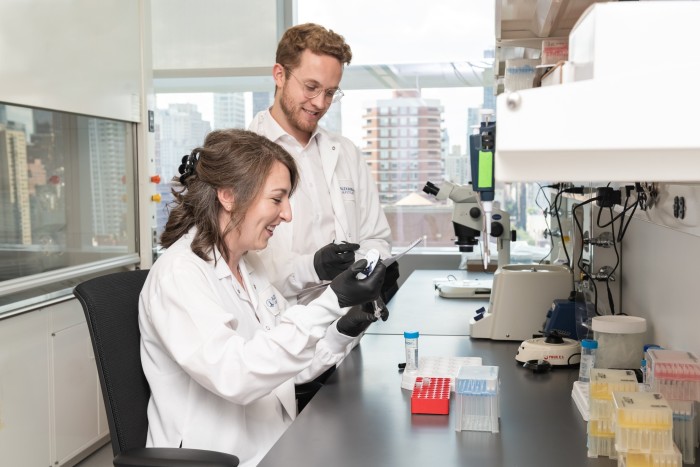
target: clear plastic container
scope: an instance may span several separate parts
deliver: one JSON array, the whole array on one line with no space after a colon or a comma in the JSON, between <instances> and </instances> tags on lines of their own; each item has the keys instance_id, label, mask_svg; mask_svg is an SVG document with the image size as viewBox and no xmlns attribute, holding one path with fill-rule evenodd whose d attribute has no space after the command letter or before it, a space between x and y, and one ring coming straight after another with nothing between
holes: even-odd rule
<instances>
[{"instance_id":1,"label":"clear plastic container","mask_svg":"<svg viewBox=\"0 0 700 467\"><path fill-rule=\"evenodd\" d=\"M595 367L596 351L598 345L597 341L590 339L583 339L581 342L581 352L579 374L579 381L584 382L590 382L590 370Z\"/></svg>"},{"instance_id":2,"label":"clear plastic container","mask_svg":"<svg viewBox=\"0 0 700 467\"><path fill-rule=\"evenodd\" d=\"M409 332L404 332L405 343L406 363L405 370L403 371L410 372L416 372L418 369L418 345L419 331L411 331Z\"/></svg>"},{"instance_id":3,"label":"clear plastic container","mask_svg":"<svg viewBox=\"0 0 700 467\"><path fill-rule=\"evenodd\" d=\"M634 369L639 368L640 361L643 357L643 349L646 333L646 320L640 317L621 315L610 315L606 316L597 316L592 319L592 327L594 334L594 338L598 343L598 349L596 353L596 368Z\"/></svg>"},{"instance_id":4,"label":"clear plastic container","mask_svg":"<svg viewBox=\"0 0 700 467\"><path fill-rule=\"evenodd\" d=\"M612 399L614 391L629 392L634 392L638 390L638 385L636 376L632 370L605 369L593 368L590 373L589 392L589 420L599 420L608 419L613 417L613 406Z\"/></svg>"},{"instance_id":5,"label":"clear plastic container","mask_svg":"<svg viewBox=\"0 0 700 467\"><path fill-rule=\"evenodd\" d=\"M613 392L615 439L616 450L623 452L629 452L646 453L672 451L674 446L673 439L673 410L661 393L643 392Z\"/></svg>"},{"instance_id":6,"label":"clear plastic container","mask_svg":"<svg viewBox=\"0 0 700 467\"><path fill-rule=\"evenodd\" d=\"M457 402L456 431L489 431L493 433L499 432L499 389L500 383L498 366L462 366L455 380L455 391Z\"/></svg>"},{"instance_id":7,"label":"clear plastic container","mask_svg":"<svg viewBox=\"0 0 700 467\"><path fill-rule=\"evenodd\" d=\"M648 380L651 390L662 393L666 398L674 400L695 400L700 401L700 358L691 352L651 348L647 350Z\"/></svg>"},{"instance_id":8,"label":"clear plastic container","mask_svg":"<svg viewBox=\"0 0 700 467\"><path fill-rule=\"evenodd\" d=\"M655 452L647 454L643 453L627 453L623 452L619 455L617 466L620 467L681 467L682 463L681 454L678 448L674 445L673 449L662 452Z\"/></svg>"}]
</instances>

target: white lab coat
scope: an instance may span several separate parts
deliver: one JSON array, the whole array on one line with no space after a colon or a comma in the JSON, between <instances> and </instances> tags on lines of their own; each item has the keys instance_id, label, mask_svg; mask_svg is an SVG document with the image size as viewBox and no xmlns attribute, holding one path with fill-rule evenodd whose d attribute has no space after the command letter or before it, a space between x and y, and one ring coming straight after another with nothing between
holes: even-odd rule
<instances>
[{"instance_id":1,"label":"white lab coat","mask_svg":"<svg viewBox=\"0 0 700 467\"><path fill-rule=\"evenodd\" d=\"M192 230L168 248L152 267L140 296L139 313L142 365L152 391L148 409L149 428L147 446L198 448L231 453L241 458L241 466L256 465L296 416L294 377L307 380L339 362L352 339L337 332L335 321L343 313L331 288L308 306L294 306L285 310L287 302L266 278L262 263L255 252L248 252L239 263L246 288L242 289L217 251L218 261L204 261L191 251Z\"/></svg>"},{"instance_id":2,"label":"white lab coat","mask_svg":"<svg viewBox=\"0 0 700 467\"><path fill-rule=\"evenodd\" d=\"M317 139L324 173L334 214L336 242L346 241L359 244L362 252L373 248L378 250L382 258L390 257L391 247L391 231L378 198L376 184L360 151L349 139L326 131L318 126ZM315 251L294 251L294 237L309 235L309 225L298 225L293 218L291 223L279 225L265 250L260 252L272 282L291 303L296 303L296 298L304 289L321 283L312 263ZM264 136L277 143L286 133L273 118L268 109L258 113L248 129ZM293 195L291 199L293 217L296 211L310 207L297 205ZM364 256L357 254L358 259Z\"/></svg>"}]
</instances>

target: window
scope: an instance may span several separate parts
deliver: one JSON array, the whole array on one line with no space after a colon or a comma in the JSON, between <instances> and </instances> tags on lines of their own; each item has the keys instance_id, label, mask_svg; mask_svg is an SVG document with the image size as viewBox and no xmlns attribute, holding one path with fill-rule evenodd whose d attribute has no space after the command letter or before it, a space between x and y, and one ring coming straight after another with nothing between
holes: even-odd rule
<instances>
[{"instance_id":1,"label":"window","mask_svg":"<svg viewBox=\"0 0 700 467\"><path fill-rule=\"evenodd\" d=\"M47 284L47 289L62 279L72 279L86 273L81 267L122 261L126 264L137 264L136 245L135 141L133 124L120 121L10 105L0 104L0 304L17 300L16 294L31 290L35 296L37 286ZM52 272L41 279L36 275Z\"/></svg>"},{"instance_id":2,"label":"window","mask_svg":"<svg viewBox=\"0 0 700 467\"><path fill-rule=\"evenodd\" d=\"M446 0L436 9L419 0L405 0L398 9L390 2L323 0L296 0L296 21L319 23L343 35L353 50L352 73L345 73L341 83L345 96L341 102L333 105L320 124L349 137L362 150L373 169L383 207L393 228L395 246L400 247L423 235L428 247L454 251L451 202L438 201L421 190L428 180L440 186L445 180L466 185L470 178L467 139L469 128L478 123L479 108L493 108L495 103L492 83L495 12L492 0ZM511 214L520 239L542 237L541 224L525 214L536 190L518 183L507 188L497 187L497 198ZM379 160L410 160L414 167L402 179L395 178ZM352 81L352 77L369 69L372 74L366 77L384 88L368 89L364 80ZM191 129L193 143L178 149L179 157L201 141L204 136ZM246 97L246 126L256 111L254 99ZM210 111L198 118L207 123L214 122ZM273 94L244 91L246 95L266 94L270 100ZM162 103L158 94L158 110L167 108ZM411 181L400 185L391 180ZM387 23L384 17L393 17L394 21ZM259 80L269 80L268 75Z\"/></svg>"}]
</instances>

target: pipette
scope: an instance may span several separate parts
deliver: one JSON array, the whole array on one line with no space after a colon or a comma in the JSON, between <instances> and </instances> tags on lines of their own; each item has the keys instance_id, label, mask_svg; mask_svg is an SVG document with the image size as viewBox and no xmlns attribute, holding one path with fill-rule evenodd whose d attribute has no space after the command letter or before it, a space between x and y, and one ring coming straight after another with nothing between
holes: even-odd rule
<instances>
[{"instance_id":1,"label":"pipette","mask_svg":"<svg viewBox=\"0 0 700 467\"><path fill-rule=\"evenodd\" d=\"M367 253L365 257L367 261L367 265L365 269L361 272L357 273L356 278L362 280L369 276L373 271L376 265L380 258L378 250L374 249L370 249ZM381 297L373 301L374 311L374 315L377 319L381 319L381 312L383 308L383 301L380 306Z\"/></svg>"}]
</instances>

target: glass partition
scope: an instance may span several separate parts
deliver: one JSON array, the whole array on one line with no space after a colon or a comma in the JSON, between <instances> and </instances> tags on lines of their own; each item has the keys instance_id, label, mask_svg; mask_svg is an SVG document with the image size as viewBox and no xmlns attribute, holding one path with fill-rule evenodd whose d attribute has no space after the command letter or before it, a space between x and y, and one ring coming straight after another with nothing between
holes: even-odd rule
<instances>
[{"instance_id":1,"label":"glass partition","mask_svg":"<svg viewBox=\"0 0 700 467\"><path fill-rule=\"evenodd\" d=\"M0 305L13 294L81 275L101 264L105 268L116 263L137 263L135 172L135 129L133 123L4 104L0 103Z\"/></svg>"}]
</instances>

